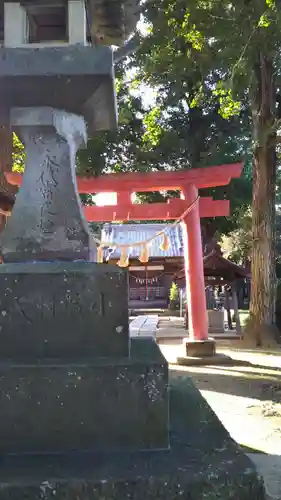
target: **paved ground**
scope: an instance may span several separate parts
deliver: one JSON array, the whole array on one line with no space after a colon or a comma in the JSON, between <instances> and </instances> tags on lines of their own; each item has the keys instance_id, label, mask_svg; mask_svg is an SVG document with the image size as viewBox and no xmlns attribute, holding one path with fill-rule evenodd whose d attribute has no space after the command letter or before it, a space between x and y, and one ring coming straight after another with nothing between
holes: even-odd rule
<instances>
[{"instance_id":1,"label":"paved ground","mask_svg":"<svg viewBox=\"0 0 281 500\"><path fill-rule=\"evenodd\" d=\"M237 365L230 366L194 367L181 367L177 365L171 365L171 376L191 376L195 383L232 436L249 453L264 477L267 487L269 498L281 500L281 351L251 351L240 349L231 349L228 344L217 349L237 360ZM173 363L177 357L183 354L182 345L175 340L171 341L165 340L160 346L167 359ZM242 360L245 364L240 366Z\"/></svg>"},{"instance_id":2,"label":"paved ground","mask_svg":"<svg viewBox=\"0 0 281 500\"><path fill-rule=\"evenodd\" d=\"M177 339L186 337L188 333L184 326L184 318L180 317L169 316L163 317L159 316L159 320L156 334L157 338L161 340L169 338ZM240 334L235 331L237 330L228 330L226 327L224 332L213 332L209 335L217 339L226 338L240 338Z\"/></svg>"},{"instance_id":3,"label":"paved ground","mask_svg":"<svg viewBox=\"0 0 281 500\"><path fill-rule=\"evenodd\" d=\"M158 315L154 315L141 315L134 318L130 318L130 322L129 326L130 336L134 337L135 336L143 336L141 337L150 336L156 338L157 327L159 319Z\"/></svg>"}]
</instances>

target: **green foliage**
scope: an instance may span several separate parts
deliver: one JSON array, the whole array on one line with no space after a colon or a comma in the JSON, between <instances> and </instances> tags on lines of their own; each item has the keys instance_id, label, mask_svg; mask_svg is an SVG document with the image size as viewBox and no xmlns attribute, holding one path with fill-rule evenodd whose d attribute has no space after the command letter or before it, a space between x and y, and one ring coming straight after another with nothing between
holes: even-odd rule
<instances>
[{"instance_id":1,"label":"green foliage","mask_svg":"<svg viewBox=\"0 0 281 500\"><path fill-rule=\"evenodd\" d=\"M148 2L145 7L144 15L153 25L151 36L144 42L145 48L140 56L145 70L143 74L151 82L159 81L164 73L164 69L177 69L181 77L189 69L191 74L196 70L204 79L209 71L219 70L216 75L218 86L230 76L234 77L238 76L245 63L251 58L256 47L264 47L264 36L269 47L273 47L275 41L271 35L277 35L280 27L280 9L277 9L274 2L259 0L253 2L238 0L231 4L227 0L213 1L191 0L187 3L183 0L157 0L152 3ZM162 61L160 57L160 46L165 48Z\"/></svg>"},{"instance_id":2,"label":"green foliage","mask_svg":"<svg viewBox=\"0 0 281 500\"><path fill-rule=\"evenodd\" d=\"M199 84L188 77L187 82L183 82L171 93L160 90L157 96L157 104L145 107L137 91L140 82L136 76L128 82L128 74L123 74L123 85L119 85L118 101L119 109L119 128L115 133L99 134L90 140L87 149L78 154L78 174L83 175L98 175L108 172L144 171L201 167L239 161L250 157L249 134L249 114L246 108L242 110L239 116L233 116L226 122L221 115L219 106L210 90L208 100ZM210 190L203 194L217 198L231 197L232 215L240 204L243 193L243 205L249 206L251 198L251 176L244 175L242 179L237 180L228 187ZM219 233L226 232L236 226L237 216L222 218L211 221ZM138 199L143 202L164 201L177 193L149 193L138 195ZM178 75L166 74L165 76L167 83ZM189 85L189 94L182 92L182 86ZM199 108L197 102L202 96L202 101ZM190 99L193 103L193 107L189 107Z\"/></svg>"},{"instance_id":3,"label":"green foliage","mask_svg":"<svg viewBox=\"0 0 281 500\"><path fill-rule=\"evenodd\" d=\"M178 288L177 284L174 281L171 286L170 291L169 297L171 301L173 301L177 300L179 295Z\"/></svg>"},{"instance_id":4,"label":"green foliage","mask_svg":"<svg viewBox=\"0 0 281 500\"><path fill-rule=\"evenodd\" d=\"M252 234L252 213L250 209L245 211L241 210L237 215L238 221L238 225L237 229L233 230L229 235L222 235L221 242L221 246L226 255L226 257L238 264L243 265L248 261L251 260Z\"/></svg>"},{"instance_id":5,"label":"green foliage","mask_svg":"<svg viewBox=\"0 0 281 500\"><path fill-rule=\"evenodd\" d=\"M251 154L250 145L250 120L245 94L235 93L229 82L232 76L231 64L236 65L234 82L237 88L246 76L244 69L244 57L240 57L247 37L254 25L251 21L247 22L229 3L192 0L187 4L182 0L157 0L144 4L144 17L151 27L140 51L116 69L119 116L119 126L116 132L100 133L89 139L88 148L79 152L77 162L77 174L82 175L98 175L109 172L144 171L201 167L249 159ZM237 227L237 211L239 206L248 207L251 199L251 175L245 175L227 187L200 193L220 198L230 198L232 216L205 222L214 226L217 232L226 233ZM140 201L164 200L176 193L148 193L137 196ZM155 102L143 105L143 83L155 92ZM246 25L242 34L232 18L238 16ZM265 9L259 9L256 25ZM239 31L239 43L232 44ZM243 3L239 0L239 9ZM249 6L247 12L253 11Z\"/></svg>"},{"instance_id":6,"label":"green foliage","mask_svg":"<svg viewBox=\"0 0 281 500\"><path fill-rule=\"evenodd\" d=\"M24 147L23 145L15 133L13 133L13 150L12 155L13 167L13 171L18 172L23 172L24 168L25 160L25 156Z\"/></svg>"},{"instance_id":7,"label":"green foliage","mask_svg":"<svg viewBox=\"0 0 281 500\"><path fill-rule=\"evenodd\" d=\"M213 93L214 96L218 97L218 99L220 107L219 112L224 119L228 120L232 117L236 115L239 115L241 111L241 104L240 102L233 99L232 92L230 89L223 88L219 88L219 86L217 86Z\"/></svg>"},{"instance_id":8,"label":"green foliage","mask_svg":"<svg viewBox=\"0 0 281 500\"><path fill-rule=\"evenodd\" d=\"M171 309L175 309L176 307L176 305L179 299L179 292L177 284L174 281L171 286L169 295L170 303L170 307Z\"/></svg>"},{"instance_id":9,"label":"green foliage","mask_svg":"<svg viewBox=\"0 0 281 500\"><path fill-rule=\"evenodd\" d=\"M161 115L161 109L158 107L153 107L149 112L144 115L143 122L145 128L145 132L143 136L143 142L153 147L158 145L161 137L162 131L161 125L159 122Z\"/></svg>"},{"instance_id":10,"label":"green foliage","mask_svg":"<svg viewBox=\"0 0 281 500\"><path fill-rule=\"evenodd\" d=\"M237 232L241 217L241 210L246 213L251 201L252 177L250 168L252 149L255 139L251 141L251 113L254 66L260 63L259 53L265 51L270 57L274 56L275 68L280 67L281 11L272 0L257 0L253 2L238 0L233 4L227 1L191 0L187 3L183 0L158 0L145 3L144 16L153 27L148 37L144 40L142 48L136 55L132 64L138 68L138 79L158 90L156 104L166 111L165 133L160 137L158 147L162 149L166 137L169 145L168 161L171 166L172 152L176 159L173 164L175 168L202 166L236 161L242 158L247 162L243 177L231 183L229 187L201 192L219 198L228 197L231 201L231 217L214 221L204 221L204 225L213 226L217 233L228 234L234 230L233 238L238 238ZM280 84L280 72L276 71L277 84ZM278 128L280 121L276 120L274 126ZM272 127L264 133L272 133Z\"/></svg>"},{"instance_id":11,"label":"green foliage","mask_svg":"<svg viewBox=\"0 0 281 500\"><path fill-rule=\"evenodd\" d=\"M99 175L110 172L135 171L149 170L149 161L150 153L146 152L143 138L146 130L143 120L144 111L140 97L134 95L131 91L132 80L128 80L123 70L119 67L116 71L117 75L117 95L119 119L118 130L109 132L96 134L89 140L87 149L79 151L77 162L77 171L78 175ZM148 158L148 163L144 158Z\"/></svg>"}]
</instances>

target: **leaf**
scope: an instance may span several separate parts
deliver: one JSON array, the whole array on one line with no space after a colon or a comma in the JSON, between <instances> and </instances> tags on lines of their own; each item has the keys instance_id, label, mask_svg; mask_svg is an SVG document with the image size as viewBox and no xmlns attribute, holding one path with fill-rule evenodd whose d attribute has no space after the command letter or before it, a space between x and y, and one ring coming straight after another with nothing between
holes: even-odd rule
<instances>
[{"instance_id":1,"label":"leaf","mask_svg":"<svg viewBox=\"0 0 281 500\"><path fill-rule=\"evenodd\" d=\"M276 8L276 4L274 0L266 0L266 4L270 9L275 10Z\"/></svg>"},{"instance_id":2,"label":"leaf","mask_svg":"<svg viewBox=\"0 0 281 500\"><path fill-rule=\"evenodd\" d=\"M185 38L187 41L191 43L193 49L200 51L203 49L204 41L204 39L201 33L197 30L195 25L193 25L189 32L185 34Z\"/></svg>"},{"instance_id":3,"label":"leaf","mask_svg":"<svg viewBox=\"0 0 281 500\"><path fill-rule=\"evenodd\" d=\"M269 19L268 18L267 14L263 14L262 16L261 14L258 24L258 26L263 28L267 28L269 27L271 23Z\"/></svg>"}]
</instances>

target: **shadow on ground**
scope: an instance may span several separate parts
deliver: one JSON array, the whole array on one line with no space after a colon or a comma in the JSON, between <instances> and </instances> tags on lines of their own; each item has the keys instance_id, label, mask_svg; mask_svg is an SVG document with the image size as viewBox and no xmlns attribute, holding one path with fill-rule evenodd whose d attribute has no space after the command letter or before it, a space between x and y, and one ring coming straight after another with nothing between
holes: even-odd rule
<instances>
[{"instance_id":1,"label":"shadow on ground","mask_svg":"<svg viewBox=\"0 0 281 500\"><path fill-rule=\"evenodd\" d=\"M207 391L211 391L248 398L255 398L264 401L271 400L277 403L281 403L281 373L280 369L266 366L255 365L249 363L241 365L237 364L233 366L197 366L187 367L171 366L171 373L180 376L191 376L199 390Z\"/></svg>"}]
</instances>

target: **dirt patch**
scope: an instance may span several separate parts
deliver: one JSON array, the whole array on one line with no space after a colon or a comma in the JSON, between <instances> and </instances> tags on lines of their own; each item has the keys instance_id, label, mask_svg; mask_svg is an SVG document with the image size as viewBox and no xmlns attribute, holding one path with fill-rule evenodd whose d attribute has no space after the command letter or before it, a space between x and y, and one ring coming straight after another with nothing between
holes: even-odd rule
<instances>
[{"instance_id":1,"label":"dirt patch","mask_svg":"<svg viewBox=\"0 0 281 500\"><path fill-rule=\"evenodd\" d=\"M176 365L171 366L170 377L191 377L196 385L232 436L237 442L253 450L261 451L275 455L281 455L281 355L280 351L267 352L256 349L254 352L249 350L231 349L227 346L218 350L232 357L235 363L231 366L200 366L184 367ZM169 360L169 346L165 345L163 352ZM176 349L175 344L171 349L171 357L175 357Z\"/></svg>"}]
</instances>

